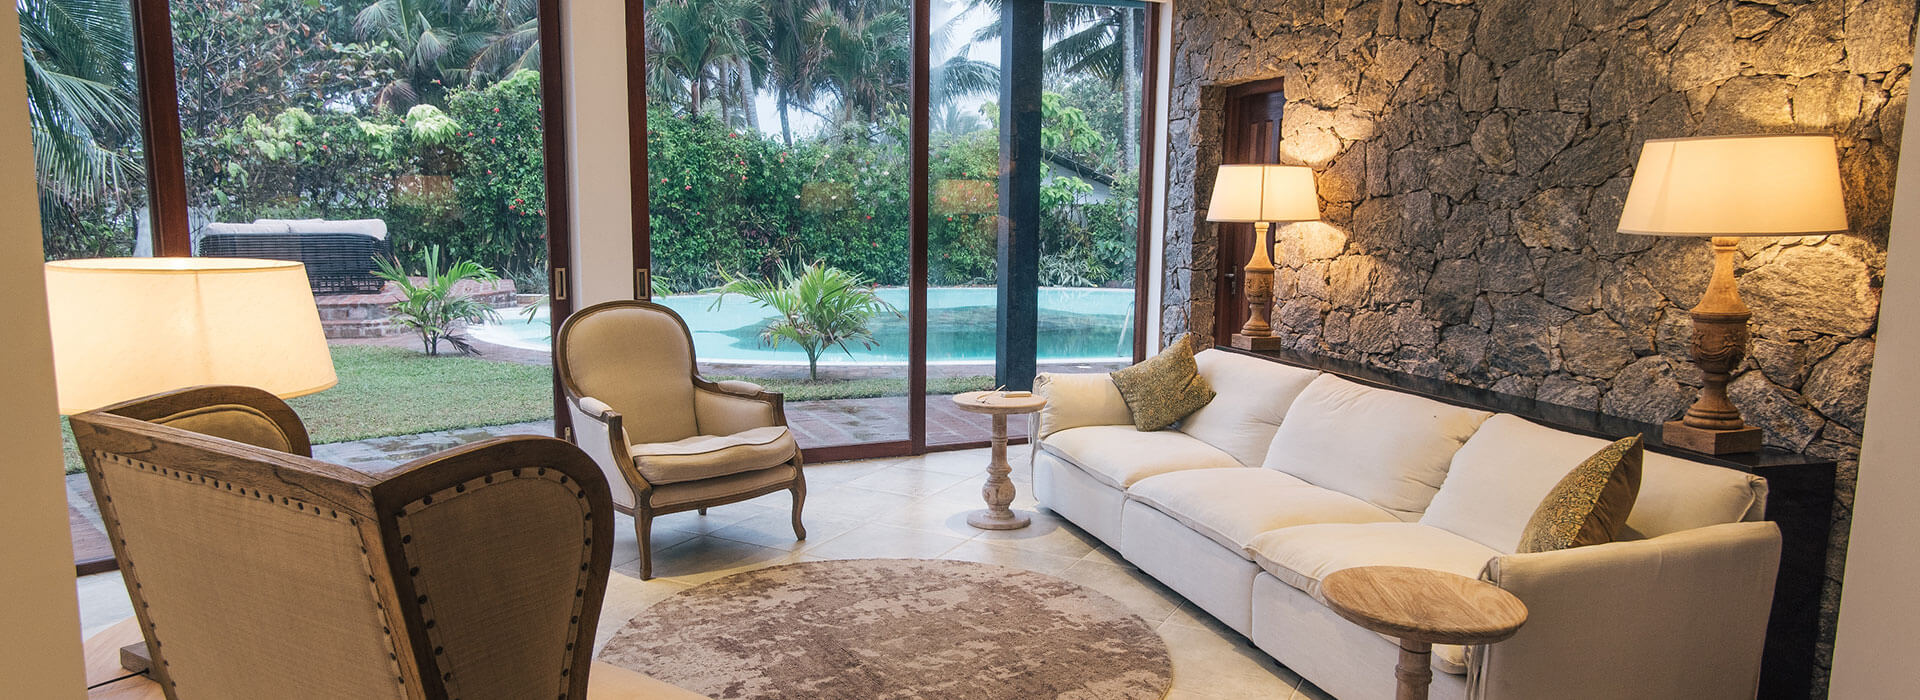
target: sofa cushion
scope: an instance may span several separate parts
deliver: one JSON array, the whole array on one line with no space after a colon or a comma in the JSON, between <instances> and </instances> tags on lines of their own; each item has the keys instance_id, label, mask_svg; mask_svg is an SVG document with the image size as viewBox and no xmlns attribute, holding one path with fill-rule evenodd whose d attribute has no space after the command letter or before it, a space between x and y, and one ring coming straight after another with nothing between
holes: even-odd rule
<instances>
[{"instance_id":1,"label":"sofa cushion","mask_svg":"<svg viewBox=\"0 0 1920 700\"><path fill-rule=\"evenodd\" d=\"M1170 472L1193 469L1241 467L1233 457L1213 446L1180 432L1169 430L1141 432L1130 425L1120 426L1087 426L1060 431L1042 441L1041 448L1074 464L1101 482L1124 490L1143 478Z\"/></svg>"},{"instance_id":2,"label":"sofa cushion","mask_svg":"<svg viewBox=\"0 0 1920 700\"><path fill-rule=\"evenodd\" d=\"M1043 439L1063 430L1077 427L1099 425L1130 425L1132 421L1131 413L1108 373L1061 374L1043 373L1036 377L1033 390L1035 394L1047 399L1047 403L1038 413L1036 426L1037 436Z\"/></svg>"},{"instance_id":3,"label":"sofa cushion","mask_svg":"<svg viewBox=\"0 0 1920 700\"><path fill-rule=\"evenodd\" d=\"M1333 571L1362 566L1407 566L1432 569L1477 579L1489 561L1501 553L1479 543L1441 529L1417 523L1384 523L1303 525L1271 531L1255 537L1247 548L1261 568L1290 585L1318 598L1320 582ZM1437 668L1449 673L1466 673L1466 648L1456 645L1434 645L1431 652Z\"/></svg>"},{"instance_id":4,"label":"sofa cushion","mask_svg":"<svg viewBox=\"0 0 1920 700\"><path fill-rule=\"evenodd\" d=\"M1458 449L1491 414L1394 391L1369 387L1323 373L1295 400L1274 438L1263 465L1300 477L1309 483L1356 496L1412 521L1425 510L1446 477L1449 463Z\"/></svg>"},{"instance_id":5,"label":"sofa cushion","mask_svg":"<svg viewBox=\"0 0 1920 700\"><path fill-rule=\"evenodd\" d=\"M1216 395L1205 378L1199 374L1193 355L1197 337L1190 332L1180 337L1157 355L1137 364L1111 373L1112 379L1130 410L1134 426L1140 431L1157 431L1173 425L1208 404Z\"/></svg>"},{"instance_id":6,"label":"sofa cushion","mask_svg":"<svg viewBox=\"0 0 1920 700\"><path fill-rule=\"evenodd\" d=\"M1158 475L1137 481L1128 491L1128 497L1156 509L1234 552L1242 553L1255 536L1268 531L1291 526L1318 523L1399 522L1392 514L1350 495L1317 487L1290 475L1272 470L1239 468L1190 470Z\"/></svg>"},{"instance_id":7,"label":"sofa cushion","mask_svg":"<svg viewBox=\"0 0 1920 700\"><path fill-rule=\"evenodd\" d=\"M787 462L797 452L797 444L785 426L767 426L722 436L698 435L671 442L634 444L630 450L636 468L649 483L659 485L712 478L768 468Z\"/></svg>"},{"instance_id":8,"label":"sofa cushion","mask_svg":"<svg viewBox=\"0 0 1920 700\"><path fill-rule=\"evenodd\" d=\"M1536 553L1611 542L1618 536L1637 496L1644 452L1640 436L1636 435L1612 443L1574 468L1545 497L1524 528L1517 549L1519 553Z\"/></svg>"},{"instance_id":9,"label":"sofa cushion","mask_svg":"<svg viewBox=\"0 0 1920 700\"><path fill-rule=\"evenodd\" d=\"M1291 366L1241 354L1209 349L1194 356L1200 372L1218 394L1212 401L1182 421L1179 430L1222 449L1247 466L1259 466L1263 461L1273 437L1294 400L1319 375L1319 371Z\"/></svg>"},{"instance_id":10,"label":"sofa cushion","mask_svg":"<svg viewBox=\"0 0 1920 700\"><path fill-rule=\"evenodd\" d=\"M1522 529L1547 493L1574 467L1609 443L1604 440L1542 426L1510 414L1492 415L1455 454L1444 483L1419 522L1451 531L1506 553L1514 553ZM1649 537L1703 526L1758 518L1764 498L1764 482L1746 473L1649 452L1643 458L1641 489L1620 539Z\"/></svg>"}]
</instances>

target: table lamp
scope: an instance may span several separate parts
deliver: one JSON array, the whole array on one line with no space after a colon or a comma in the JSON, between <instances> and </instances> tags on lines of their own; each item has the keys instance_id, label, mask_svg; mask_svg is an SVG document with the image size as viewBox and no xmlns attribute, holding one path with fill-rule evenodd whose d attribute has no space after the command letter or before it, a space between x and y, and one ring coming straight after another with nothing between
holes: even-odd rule
<instances>
[{"instance_id":1,"label":"table lamp","mask_svg":"<svg viewBox=\"0 0 1920 700\"><path fill-rule=\"evenodd\" d=\"M1207 217L1211 222L1254 223L1255 243L1252 257L1244 269L1244 284L1249 310L1249 319L1231 339L1232 347L1255 350L1279 349L1283 339L1273 336L1270 321L1272 307L1274 266L1268 252L1271 245L1270 233L1272 224L1319 220L1320 214L1312 169L1304 166L1259 165L1221 165L1218 170Z\"/></svg>"},{"instance_id":2,"label":"table lamp","mask_svg":"<svg viewBox=\"0 0 1920 700\"><path fill-rule=\"evenodd\" d=\"M1670 445L1710 454L1753 452L1762 448L1761 430L1745 425L1738 409L1727 399L1726 388L1745 356L1750 338L1748 308L1740 299L1733 270L1738 237L1819 235L1848 231L1835 140L1829 135L1757 135L1648 140L1643 147L1617 229L1624 234L1710 237L1715 258L1712 275L1700 302L1691 312L1693 331L1690 354L1703 374L1705 388L1681 420L1666 422L1661 437Z\"/></svg>"},{"instance_id":3,"label":"table lamp","mask_svg":"<svg viewBox=\"0 0 1920 700\"><path fill-rule=\"evenodd\" d=\"M60 413L69 415L164 391L206 384L232 384L258 387L286 399L331 388L337 380L303 263L235 258L162 257L70 260L46 263L46 278Z\"/></svg>"}]
</instances>

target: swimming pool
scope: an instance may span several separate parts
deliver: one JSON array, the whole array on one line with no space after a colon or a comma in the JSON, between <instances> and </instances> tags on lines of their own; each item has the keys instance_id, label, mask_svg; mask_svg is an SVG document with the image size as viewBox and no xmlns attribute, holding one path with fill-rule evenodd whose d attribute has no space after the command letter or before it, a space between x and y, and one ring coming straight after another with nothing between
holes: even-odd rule
<instances>
[{"instance_id":1,"label":"swimming pool","mask_svg":"<svg viewBox=\"0 0 1920 700\"><path fill-rule=\"evenodd\" d=\"M1044 288L1040 289L1038 360L1054 362L1124 360L1132 359L1134 291L1130 289ZM790 344L774 350L760 341L760 329L774 314L750 299L731 295L716 308L714 294L688 294L655 299L683 316L693 333L697 356L702 362L756 364L807 364L804 352ZM929 288L927 336L929 363L953 364L993 362L996 350L997 290L990 287ZM851 342L851 356L835 347L822 356L820 364L907 364L908 358L907 288L889 287L876 290L881 298L901 310L901 316L881 315L870 324L877 344L870 349ZM549 319L544 308L532 320L506 311L498 322L470 327L469 334L484 342L526 349L549 350Z\"/></svg>"}]
</instances>

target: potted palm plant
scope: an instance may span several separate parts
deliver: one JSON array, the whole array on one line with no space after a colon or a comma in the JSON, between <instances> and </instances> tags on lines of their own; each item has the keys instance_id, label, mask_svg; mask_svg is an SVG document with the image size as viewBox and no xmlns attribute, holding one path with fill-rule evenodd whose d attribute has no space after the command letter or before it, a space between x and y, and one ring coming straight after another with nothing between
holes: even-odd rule
<instances>
[{"instance_id":1,"label":"potted palm plant","mask_svg":"<svg viewBox=\"0 0 1920 700\"><path fill-rule=\"evenodd\" d=\"M437 356L440 342L445 339L462 354L475 355L480 354L466 339L455 333L460 323L484 322L498 317L493 308L467 294L456 291L457 284L467 280L491 283L499 278L490 269L470 260L460 260L442 269L439 246L430 246L423 253L424 278L418 283L404 271L396 258L377 258L378 269L374 275L397 285L404 298L390 307L390 320L419 334L426 354Z\"/></svg>"},{"instance_id":2,"label":"potted palm plant","mask_svg":"<svg viewBox=\"0 0 1920 700\"><path fill-rule=\"evenodd\" d=\"M778 314L761 331L761 341L774 348L790 342L800 347L808 357L810 380L818 381L818 360L829 348L838 347L852 356L846 343L857 342L870 349L875 343L868 323L879 313L900 314L896 308L879 297L868 282L860 275L816 262L795 270L783 261L776 280L748 278L721 271L724 284L705 291L719 293L711 308L718 308L728 295L737 294L757 302Z\"/></svg>"}]
</instances>

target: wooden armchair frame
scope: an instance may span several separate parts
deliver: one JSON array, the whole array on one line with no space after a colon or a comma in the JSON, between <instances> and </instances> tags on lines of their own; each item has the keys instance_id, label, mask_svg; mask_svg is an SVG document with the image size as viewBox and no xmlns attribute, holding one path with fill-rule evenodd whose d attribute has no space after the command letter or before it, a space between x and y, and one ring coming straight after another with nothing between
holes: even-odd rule
<instances>
[{"instance_id":1,"label":"wooden armchair frame","mask_svg":"<svg viewBox=\"0 0 1920 700\"><path fill-rule=\"evenodd\" d=\"M581 414L606 426L610 451L634 495L634 505L630 508L615 502L615 509L634 516L640 552L639 564L641 579L652 578L650 534L653 519L661 515L694 510L704 515L709 507L732 504L783 490L792 492L791 524L797 539L804 540L806 536L802 515L806 494L803 453L798 448L788 463L795 473L790 481L773 483L746 490L659 506L652 504L652 496L659 487L649 482L638 470L631 457L632 445L625 430L623 415L605 405L591 406L582 401L593 397L576 386L563 349L577 321L597 312L621 308L639 308L665 313L676 322L689 348L689 373L695 390L765 403L771 407L774 425L787 426L783 395L746 382L713 382L701 376L690 330L682 317L665 305L643 300L619 300L594 305L576 312L555 332L554 368L569 403Z\"/></svg>"},{"instance_id":2,"label":"wooden armchair frame","mask_svg":"<svg viewBox=\"0 0 1920 700\"><path fill-rule=\"evenodd\" d=\"M552 438L519 436L491 439L440 452L375 475L310 459L305 429L290 408L267 392L244 387L212 386L185 389L77 415L72 420L116 555L122 560L127 587L149 651L152 676L170 700L178 698L170 677L164 636L156 634L141 577L142 552L129 551L101 460L143 465L140 469L230 493L233 498L254 498L348 522L360 535L379 613L394 635L398 680L409 698L448 698L451 673L442 668L433 635L434 622L420 604L427 600L414 581L419 571L407 555L403 523L407 510L468 491L467 484L519 476L523 471L558 471L558 482L577 492L591 534L582 546L577 592L580 608L569 629L560 683L567 698L586 698L593 641L610 568L613 538L612 497L600 468L576 447ZM265 412L284 432L300 437L292 454L149 422L210 404L240 404Z\"/></svg>"}]
</instances>

